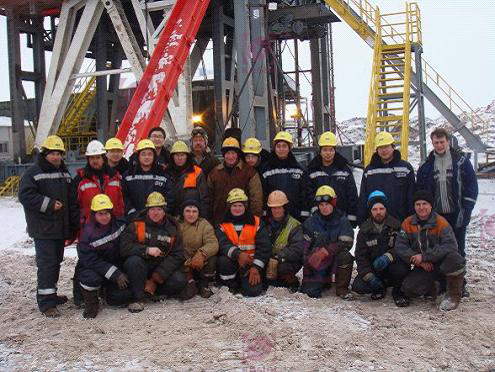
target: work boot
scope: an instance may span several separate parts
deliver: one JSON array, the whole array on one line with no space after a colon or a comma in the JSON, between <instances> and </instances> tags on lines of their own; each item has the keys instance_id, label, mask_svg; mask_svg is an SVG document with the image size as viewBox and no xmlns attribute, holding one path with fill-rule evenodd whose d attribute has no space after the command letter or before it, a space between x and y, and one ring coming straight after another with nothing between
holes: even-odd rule
<instances>
[{"instance_id":1,"label":"work boot","mask_svg":"<svg viewBox=\"0 0 495 372\"><path fill-rule=\"evenodd\" d=\"M62 305L66 303L67 303L68 299L68 297L64 295L57 295L56 298L56 304L58 305Z\"/></svg>"},{"instance_id":2,"label":"work boot","mask_svg":"<svg viewBox=\"0 0 495 372\"><path fill-rule=\"evenodd\" d=\"M83 317L86 318L95 318L97 315L99 310L99 306L98 291L90 291L86 290L83 288L81 288L82 295L84 300L85 308L83 312Z\"/></svg>"},{"instance_id":3,"label":"work boot","mask_svg":"<svg viewBox=\"0 0 495 372\"><path fill-rule=\"evenodd\" d=\"M55 318L60 317L61 314L60 313L56 307L52 307L42 312L43 314L44 315L49 318Z\"/></svg>"},{"instance_id":4,"label":"work boot","mask_svg":"<svg viewBox=\"0 0 495 372\"><path fill-rule=\"evenodd\" d=\"M81 292L81 288L79 280L77 278L73 278L73 300L76 307L81 308L83 305L83 297Z\"/></svg>"},{"instance_id":5,"label":"work boot","mask_svg":"<svg viewBox=\"0 0 495 372\"><path fill-rule=\"evenodd\" d=\"M448 311L453 310L457 308L461 300L462 294L463 280L464 274L458 274L460 275L447 276L447 291L446 296L438 308L443 311Z\"/></svg>"},{"instance_id":6,"label":"work boot","mask_svg":"<svg viewBox=\"0 0 495 372\"><path fill-rule=\"evenodd\" d=\"M349 286L352 274L352 266L343 268L339 267L337 268L336 285L336 295L345 300L352 300L353 297L349 289Z\"/></svg>"},{"instance_id":7,"label":"work boot","mask_svg":"<svg viewBox=\"0 0 495 372\"><path fill-rule=\"evenodd\" d=\"M289 292L294 293L298 291L299 287L299 280L294 274L290 273L280 277L280 281L281 280L284 287L288 288Z\"/></svg>"},{"instance_id":8,"label":"work boot","mask_svg":"<svg viewBox=\"0 0 495 372\"><path fill-rule=\"evenodd\" d=\"M394 287L392 290L392 296L397 307L405 307L409 306L409 300L401 290L400 287Z\"/></svg>"},{"instance_id":9,"label":"work boot","mask_svg":"<svg viewBox=\"0 0 495 372\"><path fill-rule=\"evenodd\" d=\"M425 294L424 298L426 299L430 299L434 302L436 301L439 295L441 283L440 283L437 281L433 281L432 285L429 291Z\"/></svg>"},{"instance_id":10,"label":"work boot","mask_svg":"<svg viewBox=\"0 0 495 372\"><path fill-rule=\"evenodd\" d=\"M179 295L179 299L183 301L186 301L194 297L198 292L194 279L189 279L188 283L186 285Z\"/></svg>"},{"instance_id":11,"label":"work boot","mask_svg":"<svg viewBox=\"0 0 495 372\"><path fill-rule=\"evenodd\" d=\"M213 294L212 290L209 287L209 283L208 279L201 279L199 283L199 293L202 298L208 298L212 296Z\"/></svg>"},{"instance_id":12,"label":"work boot","mask_svg":"<svg viewBox=\"0 0 495 372\"><path fill-rule=\"evenodd\" d=\"M371 300L376 301L376 300L380 300L386 297L386 289L380 292L372 293L370 297L371 297Z\"/></svg>"},{"instance_id":13,"label":"work boot","mask_svg":"<svg viewBox=\"0 0 495 372\"><path fill-rule=\"evenodd\" d=\"M135 313L140 312L144 310L144 304L141 302L133 302L128 305L128 311L132 313Z\"/></svg>"}]
</instances>

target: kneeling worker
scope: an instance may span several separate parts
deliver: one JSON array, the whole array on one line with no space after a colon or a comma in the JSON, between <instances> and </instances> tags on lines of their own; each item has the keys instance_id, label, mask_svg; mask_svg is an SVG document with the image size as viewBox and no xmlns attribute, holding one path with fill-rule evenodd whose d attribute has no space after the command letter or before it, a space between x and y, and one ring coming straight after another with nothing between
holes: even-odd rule
<instances>
[{"instance_id":1,"label":"kneeling worker","mask_svg":"<svg viewBox=\"0 0 495 372\"><path fill-rule=\"evenodd\" d=\"M120 257L120 236L125 228L125 220L116 218L113 213L113 205L109 197L104 194L99 194L93 197L91 204L91 213L83 228L77 249L79 260L79 279L85 306L83 318L95 318L99 310L98 291L103 284L106 290L106 300L109 305L121 305L128 304L132 297L131 293L128 287L128 278L122 270L122 263Z\"/></svg>"},{"instance_id":2,"label":"kneeling worker","mask_svg":"<svg viewBox=\"0 0 495 372\"><path fill-rule=\"evenodd\" d=\"M228 193L227 201L228 210L224 218L224 222L220 224L216 231L220 249L217 266L220 282L228 286L230 291L234 293L240 292L245 296L254 297L260 295L263 290L263 280L267 263L271 253L270 239L266 228L258 216L254 216L251 212L247 210L248 198L243 189L235 188Z\"/></svg>"},{"instance_id":3,"label":"kneeling worker","mask_svg":"<svg viewBox=\"0 0 495 372\"><path fill-rule=\"evenodd\" d=\"M179 231L178 223L165 213L166 201L162 194L158 192L152 192L147 198L145 209L138 213L134 221L129 224L122 235L121 254L125 259L124 268L129 277L134 302L129 305L129 312L138 312L144 310L143 300L146 292L149 296L160 295L178 295L186 285L186 278L181 269L184 262L184 257L182 237Z\"/></svg>"}]
</instances>

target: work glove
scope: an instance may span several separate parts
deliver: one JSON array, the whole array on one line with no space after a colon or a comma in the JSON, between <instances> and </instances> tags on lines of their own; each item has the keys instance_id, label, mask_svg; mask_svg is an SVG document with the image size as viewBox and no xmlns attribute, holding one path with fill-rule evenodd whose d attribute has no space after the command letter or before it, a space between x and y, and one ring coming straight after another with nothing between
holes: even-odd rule
<instances>
[{"instance_id":1,"label":"work glove","mask_svg":"<svg viewBox=\"0 0 495 372\"><path fill-rule=\"evenodd\" d=\"M163 284L164 282L164 280L162 276L156 271L151 275L151 279L156 283L159 284Z\"/></svg>"},{"instance_id":2,"label":"work glove","mask_svg":"<svg viewBox=\"0 0 495 372\"><path fill-rule=\"evenodd\" d=\"M374 293L378 292L382 292L385 289L384 284L382 280L372 273L368 273L364 278L365 281L369 286Z\"/></svg>"},{"instance_id":3,"label":"work glove","mask_svg":"<svg viewBox=\"0 0 495 372\"><path fill-rule=\"evenodd\" d=\"M144 291L150 295L153 296L155 293L158 285L164 283L162 276L156 271L152 274L150 279L146 280L145 285Z\"/></svg>"},{"instance_id":4,"label":"work glove","mask_svg":"<svg viewBox=\"0 0 495 372\"><path fill-rule=\"evenodd\" d=\"M385 254L378 257L373 261L372 265L375 270L379 272L385 270L392 261L390 255L386 254Z\"/></svg>"},{"instance_id":5,"label":"work glove","mask_svg":"<svg viewBox=\"0 0 495 372\"><path fill-rule=\"evenodd\" d=\"M325 247L317 247L313 253L312 252L308 260L308 264L312 270L318 270L322 268L320 266L323 261L329 254Z\"/></svg>"},{"instance_id":6,"label":"work glove","mask_svg":"<svg viewBox=\"0 0 495 372\"><path fill-rule=\"evenodd\" d=\"M205 258L204 254L200 251L198 250L194 256L192 258L190 263L190 267L195 270L199 270L202 269L205 263Z\"/></svg>"},{"instance_id":7,"label":"work glove","mask_svg":"<svg viewBox=\"0 0 495 372\"><path fill-rule=\"evenodd\" d=\"M278 271L278 265L279 261L278 260L274 258L270 258L268 264L266 275L266 278L269 280L273 280L277 279Z\"/></svg>"},{"instance_id":8,"label":"work glove","mask_svg":"<svg viewBox=\"0 0 495 372\"><path fill-rule=\"evenodd\" d=\"M259 284L261 281L261 277L259 272L257 268L253 267L251 267L248 271L248 282L250 286L254 286Z\"/></svg>"},{"instance_id":9,"label":"work glove","mask_svg":"<svg viewBox=\"0 0 495 372\"><path fill-rule=\"evenodd\" d=\"M244 252L241 252L238 257L238 263L240 267L245 267L243 266L251 265L253 262L253 257L252 257L248 254Z\"/></svg>"},{"instance_id":10,"label":"work glove","mask_svg":"<svg viewBox=\"0 0 495 372\"><path fill-rule=\"evenodd\" d=\"M127 275L124 273L120 273L116 278L116 283L119 288L120 289L124 289L128 287L129 281Z\"/></svg>"}]
</instances>

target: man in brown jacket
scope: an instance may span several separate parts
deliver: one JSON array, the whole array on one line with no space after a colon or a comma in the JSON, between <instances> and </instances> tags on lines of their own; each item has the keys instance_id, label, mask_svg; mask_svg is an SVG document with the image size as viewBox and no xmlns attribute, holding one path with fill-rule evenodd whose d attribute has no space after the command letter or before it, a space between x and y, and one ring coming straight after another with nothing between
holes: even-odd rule
<instances>
[{"instance_id":1,"label":"man in brown jacket","mask_svg":"<svg viewBox=\"0 0 495 372\"><path fill-rule=\"evenodd\" d=\"M240 156L241 152L239 142L234 137L229 137L224 140L222 147L222 153L224 157L223 163L214 168L210 173L208 177L208 186L210 197L210 206L209 211L210 221L214 224L218 224L223 221L224 216L227 211L227 196L230 191L235 188L240 188L248 195L249 201L249 207L252 214L261 217L263 204L263 194L261 182L258 174L255 169L245 164Z\"/></svg>"},{"instance_id":2,"label":"man in brown jacket","mask_svg":"<svg viewBox=\"0 0 495 372\"><path fill-rule=\"evenodd\" d=\"M184 256L186 260L183 266L183 271L188 279L188 283L181 295L181 299L187 300L193 297L198 291L198 286L200 296L204 298L208 298L213 294L209 287L210 281L214 279L216 267L217 255L219 249L219 245L213 227L207 220L199 217L199 202L195 200L187 200L182 205L182 215L179 226L183 236Z\"/></svg>"}]
</instances>

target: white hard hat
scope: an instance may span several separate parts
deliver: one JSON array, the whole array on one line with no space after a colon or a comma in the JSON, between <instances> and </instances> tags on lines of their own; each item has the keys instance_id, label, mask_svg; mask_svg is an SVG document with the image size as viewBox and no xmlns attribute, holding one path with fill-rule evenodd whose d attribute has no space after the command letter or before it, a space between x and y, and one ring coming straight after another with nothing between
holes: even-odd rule
<instances>
[{"instance_id":1,"label":"white hard hat","mask_svg":"<svg viewBox=\"0 0 495 372\"><path fill-rule=\"evenodd\" d=\"M96 140L92 140L88 145L86 149L85 156L91 156L107 154L104 146L100 141Z\"/></svg>"}]
</instances>

